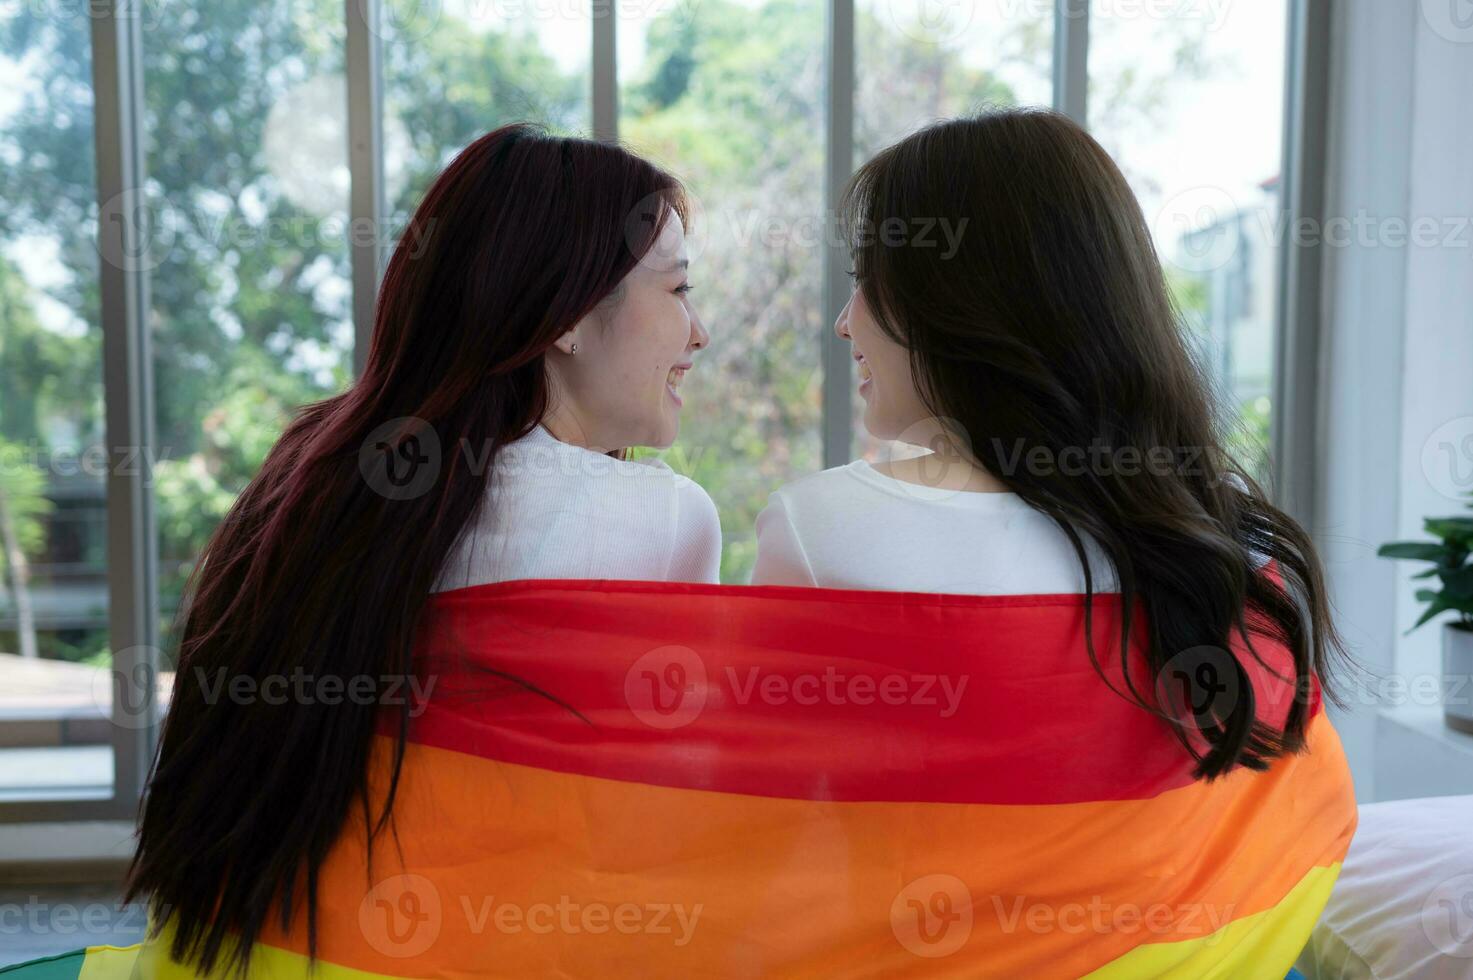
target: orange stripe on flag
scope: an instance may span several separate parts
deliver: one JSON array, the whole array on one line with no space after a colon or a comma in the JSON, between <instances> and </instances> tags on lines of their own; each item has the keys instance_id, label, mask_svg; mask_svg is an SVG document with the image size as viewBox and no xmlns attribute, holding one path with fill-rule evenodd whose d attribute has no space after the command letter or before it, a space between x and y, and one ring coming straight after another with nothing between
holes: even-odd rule
<instances>
[{"instance_id":1,"label":"orange stripe on flag","mask_svg":"<svg viewBox=\"0 0 1473 980\"><path fill-rule=\"evenodd\" d=\"M469 964L503 976L1078 976L1104 968L1113 977L1131 963L1170 963L1184 972L1230 961L1229 950L1291 949L1280 976L1302 945L1355 828L1354 802L1337 734L1322 712L1311 722L1310 754L1279 759L1265 774L1239 770L1213 783L1195 783L1146 799L1047 805L863 802L788 799L674 788L535 769L411 744L396 809L402 866L389 836L379 839L371 880L364 863L361 827L342 838L323 870L320 952L331 963L370 973L418 976L463 973ZM266 940L291 951L305 951L304 918L289 939L273 926ZM377 774L380 790L388 741L380 738Z\"/></svg>"}]
</instances>

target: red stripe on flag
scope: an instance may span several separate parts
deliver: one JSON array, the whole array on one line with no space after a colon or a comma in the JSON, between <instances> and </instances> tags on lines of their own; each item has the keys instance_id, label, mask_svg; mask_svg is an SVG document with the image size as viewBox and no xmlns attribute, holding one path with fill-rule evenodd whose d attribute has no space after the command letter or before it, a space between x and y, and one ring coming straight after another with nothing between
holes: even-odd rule
<instances>
[{"instance_id":1,"label":"red stripe on flag","mask_svg":"<svg viewBox=\"0 0 1473 980\"><path fill-rule=\"evenodd\" d=\"M973 596L764 586L760 587L596 580L521 580L435 594L422 624L418 651L432 696L411 724L411 738L419 743L543 769L658 785L797 799L1020 804L1049 804L1146 798L1189 783L1193 761L1165 723L1127 699L1118 656L1119 596L1095 596L1093 629L1097 656L1116 694L1092 667L1085 645L1083 596ZM1265 721L1278 727L1288 710L1292 690L1239 649ZM1288 650L1255 637L1257 653L1282 673L1290 671ZM1131 669L1138 690L1150 697L1152 688L1137 652Z\"/></svg>"}]
</instances>

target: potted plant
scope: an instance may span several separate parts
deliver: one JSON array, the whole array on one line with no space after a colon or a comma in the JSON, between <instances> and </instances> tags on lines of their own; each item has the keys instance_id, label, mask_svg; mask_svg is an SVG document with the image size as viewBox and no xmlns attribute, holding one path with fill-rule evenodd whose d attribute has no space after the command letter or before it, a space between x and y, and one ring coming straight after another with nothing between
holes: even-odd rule
<instances>
[{"instance_id":1,"label":"potted plant","mask_svg":"<svg viewBox=\"0 0 1473 980\"><path fill-rule=\"evenodd\" d=\"M1470 702L1473 672L1473 560L1473 517L1426 518L1423 529L1438 540L1434 542L1400 542L1384 544L1378 551L1379 556L1431 562L1433 567L1412 577L1419 579L1439 579L1441 588L1423 588L1416 592L1417 599L1428 605L1411 629L1415 629L1442 612L1453 612L1457 617L1444 623L1442 642L1442 665L1445 721L1450 728L1473 734L1473 706Z\"/></svg>"}]
</instances>

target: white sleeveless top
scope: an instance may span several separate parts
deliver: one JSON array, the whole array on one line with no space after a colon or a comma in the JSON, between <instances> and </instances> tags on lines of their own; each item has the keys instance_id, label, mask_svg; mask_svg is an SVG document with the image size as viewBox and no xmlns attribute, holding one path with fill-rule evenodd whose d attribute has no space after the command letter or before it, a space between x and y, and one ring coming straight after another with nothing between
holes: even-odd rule
<instances>
[{"instance_id":1,"label":"white sleeveless top","mask_svg":"<svg viewBox=\"0 0 1473 980\"><path fill-rule=\"evenodd\" d=\"M804 477L773 492L756 522L758 552L750 585L785 585L983 595L1084 593L1084 572L1067 535L1049 518L1014 493L941 490L888 477L862 459ZM1096 594L1119 591L1111 564L1092 537L1084 536Z\"/></svg>"},{"instance_id":2,"label":"white sleeveless top","mask_svg":"<svg viewBox=\"0 0 1473 980\"><path fill-rule=\"evenodd\" d=\"M496 457L479 517L469 522L444 563L432 593L498 581L535 578L559 578L718 582L722 536L716 508L703 488L656 458L625 462L557 439L539 423L525 436L506 445Z\"/></svg>"}]
</instances>

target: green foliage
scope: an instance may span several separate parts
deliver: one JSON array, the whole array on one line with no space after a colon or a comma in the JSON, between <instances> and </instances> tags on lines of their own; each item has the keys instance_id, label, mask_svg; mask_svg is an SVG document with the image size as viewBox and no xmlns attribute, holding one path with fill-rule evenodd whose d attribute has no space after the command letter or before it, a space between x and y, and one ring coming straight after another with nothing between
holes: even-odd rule
<instances>
[{"instance_id":1,"label":"green foliage","mask_svg":"<svg viewBox=\"0 0 1473 980\"><path fill-rule=\"evenodd\" d=\"M26 460L25 447L0 437L0 608L9 613L17 613L20 591L30 587L26 555L40 551L44 540L44 519L55 507L45 495L46 475L42 468ZM8 652L18 650L30 653L17 636L12 645L0 648ZM28 629L28 639L36 641L35 631ZM37 653L41 645L36 642Z\"/></svg>"},{"instance_id":2,"label":"green foliage","mask_svg":"<svg viewBox=\"0 0 1473 980\"><path fill-rule=\"evenodd\" d=\"M301 138L342 122L342 109L323 119L302 95L315 81L342 77L343 6L332 0L252 0L194 5L146 20L144 51L147 196L154 220L150 308L158 454L155 470L163 595L174 598L212 530L253 475L295 407L341 390L350 380L349 256L344 236L293 192L268 146L273 113ZM751 527L772 488L821 466L819 338L831 325L819 321L821 242L794 234L798 221L821 214L823 175L823 9L809 0L694 0L665 7L647 23L645 64L622 87L620 129L624 142L676 171L700 200L704 247L693 268L694 299L714 338L698 361L678 443L660 455L707 488L718 503L725 532L722 580L745 582L755 553ZM89 21L19 8L0 20L0 56L43 67L0 124L0 240L10 245L31 236L55 243L63 275L47 286L45 299L75 319L65 330L40 325L36 299L0 256L0 437L45 442L49 424L65 419L83 447L103 441ZM497 125L525 118L566 134L588 129L588 71L561 67L530 29L473 26L437 4L433 23L416 22L413 36L397 37L391 16L383 47L390 210L403 222L435 174L464 144ZM1017 99L996 73L970 65L960 49L921 41L898 29L884 4L859 3L856 13L855 143L861 158L929 120ZM1047 65L1047 20L1021 17L996 44L1004 63ZM1105 84L1101 111L1150 116L1162 80L1135 76ZM66 644L68 658L105 656L104 635ZM1184 38L1174 64L1198 72L1200 38Z\"/></svg>"},{"instance_id":3,"label":"green foliage","mask_svg":"<svg viewBox=\"0 0 1473 980\"><path fill-rule=\"evenodd\" d=\"M1424 519L1424 530L1438 540L1430 542L1395 542L1382 545L1377 552L1379 556L1397 559L1431 562L1432 567L1413 576L1414 579L1439 579L1441 587L1418 589L1415 597L1428 605L1411 629L1417 628L1443 612L1453 612L1458 616L1453 625L1466 630L1473 630L1473 562L1469 559L1473 550L1473 517L1456 516Z\"/></svg>"},{"instance_id":4,"label":"green foliage","mask_svg":"<svg viewBox=\"0 0 1473 980\"><path fill-rule=\"evenodd\" d=\"M1192 329L1200 330L1209 306L1209 285L1204 277L1185 272L1173 264L1168 263L1162 266L1170 295L1185 323Z\"/></svg>"},{"instance_id":5,"label":"green foliage","mask_svg":"<svg viewBox=\"0 0 1473 980\"><path fill-rule=\"evenodd\" d=\"M1230 454L1260 482L1266 482L1270 478L1271 414L1271 401L1266 395L1242 403L1239 407L1238 415L1227 431L1227 448Z\"/></svg>"},{"instance_id":6,"label":"green foliage","mask_svg":"<svg viewBox=\"0 0 1473 980\"><path fill-rule=\"evenodd\" d=\"M697 358L679 441L662 455L672 467L704 486L716 501L723 525L722 581L746 582L755 558L754 523L773 488L822 466L819 341L830 325L820 321L821 262L827 231L814 220L823 215L823 19L821 6L797 0L772 0L755 6L726 0L701 0L698 17L677 6L648 24L645 62L621 108L620 132L627 145L669 167L683 178L700 204L692 239L702 245L692 269L693 301L712 334L712 345ZM1013 91L989 72L965 66L958 53L901 34L889 19L861 5L855 35L861 61L884 69L861 72L855 99L856 154L866 155L920 124L987 104L1015 102Z\"/></svg>"},{"instance_id":7,"label":"green foliage","mask_svg":"<svg viewBox=\"0 0 1473 980\"><path fill-rule=\"evenodd\" d=\"M635 115L645 116L672 106L686 94L699 62L698 47L701 38L697 18L686 16L660 18L651 23L646 36L647 62L653 66L647 79L633 86L629 96Z\"/></svg>"},{"instance_id":8,"label":"green foliage","mask_svg":"<svg viewBox=\"0 0 1473 980\"><path fill-rule=\"evenodd\" d=\"M77 427L76 438L81 445L100 443L102 426L100 386L101 370L101 338L95 330L67 335L41 326L35 313L35 296L12 262L0 254L0 364L5 365L5 383L0 388L0 437L34 448L48 448L44 425L52 419L66 419Z\"/></svg>"},{"instance_id":9,"label":"green foliage","mask_svg":"<svg viewBox=\"0 0 1473 980\"><path fill-rule=\"evenodd\" d=\"M41 467L26 460L26 447L0 437L0 504L11 523L16 542L23 553L33 553L41 548L44 538L44 518L54 510L54 504L43 495L46 488L46 473ZM14 572L9 563L4 542L0 542L0 585L10 585L10 575Z\"/></svg>"},{"instance_id":10,"label":"green foliage","mask_svg":"<svg viewBox=\"0 0 1473 980\"><path fill-rule=\"evenodd\" d=\"M542 123L554 132L572 133L585 128L588 111L588 78L585 72L563 72L541 46L535 35L525 31L502 32L478 30L435 5L439 15L423 37L395 38L390 21L383 48L386 114L400 123L408 141L402 158L388 160L390 170L403 168L402 189L390 199L390 209L406 221L434 177L463 146L496 126L523 120ZM341 18L340 4L330 16Z\"/></svg>"}]
</instances>

